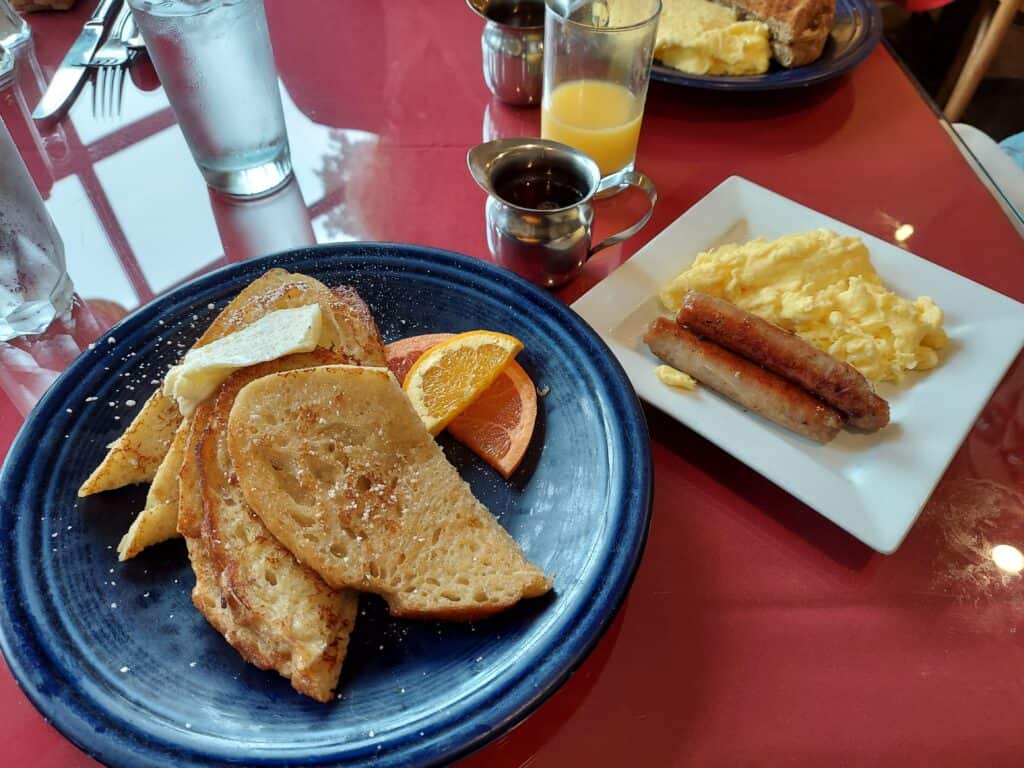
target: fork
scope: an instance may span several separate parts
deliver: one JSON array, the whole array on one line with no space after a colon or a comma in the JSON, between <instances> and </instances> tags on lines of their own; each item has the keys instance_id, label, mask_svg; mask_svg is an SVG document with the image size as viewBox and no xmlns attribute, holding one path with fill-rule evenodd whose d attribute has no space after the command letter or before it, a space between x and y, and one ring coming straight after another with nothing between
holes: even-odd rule
<instances>
[{"instance_id":1,"label":"fork","mask_svg":"<svg viewBox=\"0 0 1024 768\"><path fill-rule=\"evenodd\" d=\"M96 52L90 62L90 66L96 69L96 77L93 84L92 109L94 117L114 118L120 115L126 69L127 65L134 54L125 41L134 31L134 24L128 25L132 18L128 3L124 2L105 42Z\"/></svg>"}]
</instances>

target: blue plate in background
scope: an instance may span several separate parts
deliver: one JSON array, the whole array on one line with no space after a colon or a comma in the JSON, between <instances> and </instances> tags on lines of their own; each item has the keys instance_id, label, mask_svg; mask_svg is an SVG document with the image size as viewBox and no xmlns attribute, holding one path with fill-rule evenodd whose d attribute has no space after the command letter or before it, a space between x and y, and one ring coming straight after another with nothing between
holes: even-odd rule
<instances>
[{"instance_id":1,"label":"blue plate in background","mask_svg":"<svg viewBox=\"0 0 1024 768\"><path fill-rule=\"evenodd\" d=\"M99 760L114 766L205 765L418 765L451 761L487 743L527 715L564 681L594 646L623 601L643 551L650 515L651 469L648 435L640 406L620 366L597 335L568 308L519 278L484 262L433 249L389 244L339 244L306 249L228 267L183 286L127 317L58 380L24 424L0 475L0 644L13 674L38 709L69 739ZM472 625L392 620L378 598L364 597L335 703L322 705L295 693L285 679L246 664L190 605L193 578L182 541L166 542L123 564L116 561L116 544L145 499L145 487L137 486L78 500L76 490L172 364L241 287L275 265L310 274L330 285L353 284L371 307L387 341L420 333L488 328L514 334L526 345L517 358L541 390L537 429L523 465L508 483L455 442L441 440L449 457L536 564L556 576L554 595L523 602L505 614Z\"/></svg>"},{"instance_id":2,"label":"blue plate in background","mask_svg":"<svg viewBox=\"0 0 1024 768\"><path fill-rule=\"evenodd\" d=\"M820 58L807 65L790 69L783 68L773 62L770 71L762 75L736 76L689 75L655 61L651 75L652 79L679 85L708 89L732 91L765 91L809 86L831 79L847 72L862 62L882 39L882 21L880 9L874 0L837 0L834 26Z\"/></svg>"}]
</instances>

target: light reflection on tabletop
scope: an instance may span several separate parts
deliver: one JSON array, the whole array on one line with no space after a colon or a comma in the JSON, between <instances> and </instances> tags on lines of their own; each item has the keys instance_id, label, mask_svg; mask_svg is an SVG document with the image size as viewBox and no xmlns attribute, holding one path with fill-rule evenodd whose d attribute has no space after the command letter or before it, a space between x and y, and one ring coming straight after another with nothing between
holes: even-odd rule
<instances>
[{"instance_id":1,"label":"light reflection on tabletop","mask_svg":"<svg viewBox=\"0 0 1024 768\"><path fill-rule=\"evenodd\" d=\"M993 561L999 569L1007 573L1017 575L1024 569L1024 554L1013 545L1005 544L999 544L992 548L991 553Z\"/></svg>"}]
</instances>

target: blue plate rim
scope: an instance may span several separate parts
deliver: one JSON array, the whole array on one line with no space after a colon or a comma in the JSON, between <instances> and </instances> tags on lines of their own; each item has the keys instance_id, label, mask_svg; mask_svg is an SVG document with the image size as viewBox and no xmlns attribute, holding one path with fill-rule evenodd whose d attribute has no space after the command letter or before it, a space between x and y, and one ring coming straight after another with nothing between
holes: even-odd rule
<instances>
[{"instance_id":1,"label":"blue plate rim","mask_svg":"<svg viewBox=\"0 0 1024 768\"><path fill-rule=\"evenodd\" d=\"M621 514L619 524L621 546L605 552L614 578L594 588L588 608L580 610L572 631L560 641L557 655L512 677L500 692L495 709L455 724L443 720L435 737L426 743L406 737L405 743L385 744L384 752L367 752L350 764L437 764L458 759L482 747L523 720L557 690L587 658L620 609L638 569L646 543L651 518L653 473L649 437L643 410L621 366L597 334L574 311L520 277L484 261L450 251L425 246L382 242L356 242L327 244L290 250L226 266L192 279L130 314L105 334L104 338L130 338L170 307L192 303L188 298L216 288L219 282L254 278L273 265L315 272L318 263L337 267L384 257L392 262L420 262L425 272L449 270L459 274L472 273L478 281L526 296L571 329L586 351L596 353L607 365L605 380L620 430L616 438L624 464L620 475L629 479L624 488L623 506L640 515L640 524L628 524L636 515ZM54 697L33 684L27 664L55 665L42 638L17 636L17 626L32 627L26 606L18 601L21 581L12 566L18 555L9 535L0 536L0 566L10 575L0 588L0 647L11 671L30 701L65 737L92 757L118 765L140 765L142 757L159 764L173 753L175 764L198 766L217 764L216 757L195 749L185 754L177 744L150 744L133 737L131 725L104 719L101 705L87 699ZM50 416L65 403L62 397L80 372L94 364L86 351L60 376L27 419L12 444L0 473L0 531L10 532L14 527L9 499L19 500L18 483ZM331 765L338 757L321 752L306 756L288 755L288 764ZM246 756L253 765L278 765L281 757ZM22 654L29 645L36 652L25 658Z\"/></svg>"},{"instance_id":2,"label":"blue plate rim","mask_svg":"<svg viewBox=\"0 0 1024 768\"><path fill-rule=\"evenodd\" d=\"M766 73L762 75L736 76L692 75L656 63L651 69L651 79L674 85L711 90L734 92L756 92L809 87L843 75L862 63L873 51L882 39L883 23L880 7L870 0L838 0L837 9L843 4L863 20L864 31L837 59L825 64L814 62L803 67Z\"/></svg>"}]
</instances>

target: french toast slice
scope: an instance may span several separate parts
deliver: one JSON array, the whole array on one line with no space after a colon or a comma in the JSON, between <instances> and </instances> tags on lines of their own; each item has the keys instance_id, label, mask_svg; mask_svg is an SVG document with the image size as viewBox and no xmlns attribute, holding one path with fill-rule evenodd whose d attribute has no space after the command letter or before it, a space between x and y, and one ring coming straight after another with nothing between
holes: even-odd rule
<instances>
[{"instance_id":1,"label":"french toast slice","mask_svg":"<svg viewBox=\"0 0 1024 768\"><path fill-rule=\"evenodd\" d=\"M108 446L107 454L79 488L77 496L82 497L134 484L150 482L154 480L165 457L170 448L182 419L177 404L157 389L146 401L125 431Z\"/></svg>"},{"instance_id":2,"label":"french toast slice","mask_svg":"<svg viewBox=\"0 0 1024 768\"><path fill-rule=\"evenodd\" d=\"M157 475L182 420L177 404L163 394L162 388L158 388L148 399L124 433L110 445L104 458L79 489L78 495L82 497L136 483L152 482ZM255 299L280 289L289 275L284 269L273 269L251 283L236 296L214 320L194 346L199 347L236 330L258 318L245 319L259 307Z\"/></svg>"},{"instance_id":3,"label":"french toast slice","mask_svg":"<svg viewBox=\"0 0 1024 768\"><path fill-rule=\"evenodd\" d=\"M782 66L789 68L801 66L817 60L821 55L833 27L836 7L835 0L713 0L719 4L736 9L742 19L749 19L763 22L768 26L773 56Z\"/></svg>"},{"instance_id":4,"label":"french toast slice","mask_svg":"<svg viewBox=\"0 0 1024 768\"><path fill-rule=\"evenodd\" d=\"M271 311L319 303L325 319L325 346L338 349L351 357L376 365L384 365L383 345L369 310L354 289L344 286L331 290L313 278L274 267L249 284L223 309L193 346L201 347L251 324ZM158 388L149 398L123 434L110 445L104 458L81 486L77 494L81 497L137 483L152 482L171 445L182 418L176 404Z\"/></svg>"},{"instance_id":5,"label":"french toast slice","mask_svg":"<svg viewBox=\"0 0 1024 768\"><path fill-rule=\"evenodd\" d=\"M369 365L383 365L385 360L384 346L370 311L354 289L345 286L329 289L318 281L305 275L289 273L282 269L272 269L249 285L218 315L196 343L200 347L244 328L272 311L317 303L321 306L324 326L321 341L344 354L350 360L366 361ZM175 478L182 459L172 451L164 453L160 460L144 507L118 545L119 560L133 557L146 548L176 535L177 493ZM174 412L176 429L182 421L177 405L157 390L129 428L130 432L141 419L137 432L163 435L166 424L142 419L151 403L155 401L154 412L162 413L167 403ZM110 472L123 465L122 450L115 454L113 448L94 476L109 462ZM118 487L107 482L102 484L101 490ZM89 493L96 492L90 485Z\"/></svg>"},{"instance_id":6,"label":"french toast slice","mask_svg":"<svg viewBox=\"0 0 1024 768\"><path fill-rule=\"evenodd\" d=\"M358 596L353 590L332 590L316 573L299 563L268 531L247 506L234 477L226 444L227 417L237 392L251 380L275 371L346 361L347 357L325 350L293 355L235 372L194 412L181 470L181 487L178 525L186 541L196 580L192 603L245 659L264 669L274 669L290 680L297 691L323 702L332 700L356 616Z\"/></svg>"},{"instance_id":7,"label":"french toast slice","mask_svg":"<svg viewBox=\"0 0 1024 768\"><path fill-rule=\"evenodd\" d=\"M147 492L144 508L135 518L127 531L122 537L117 547L118 559L124 561L135 556L145 548L177 536L176 528L179 490L179 473L181 469L184 451L190 429L190 419L184 419L179 424L170 447L160 465ZM178 406L171 401L176 411Z\"/></svg>"},{"instance_id":8,"label":"french toast slice","mask_svg":"<svg viewBox=\"0 0 1024 768\"><path fill-rule=\"evenodd\" d=\"M335 588L347 587L382 595L395 616L461 620L477 619L502 610L524 598L542 595L550 590L553 582L526 558L516 542L470 490L425 427L388 369L337 365L270 374L249 383L237 394L228 421L228 450L245 499L269 530L299 559Z\"/></svg>"}]
</instances>

